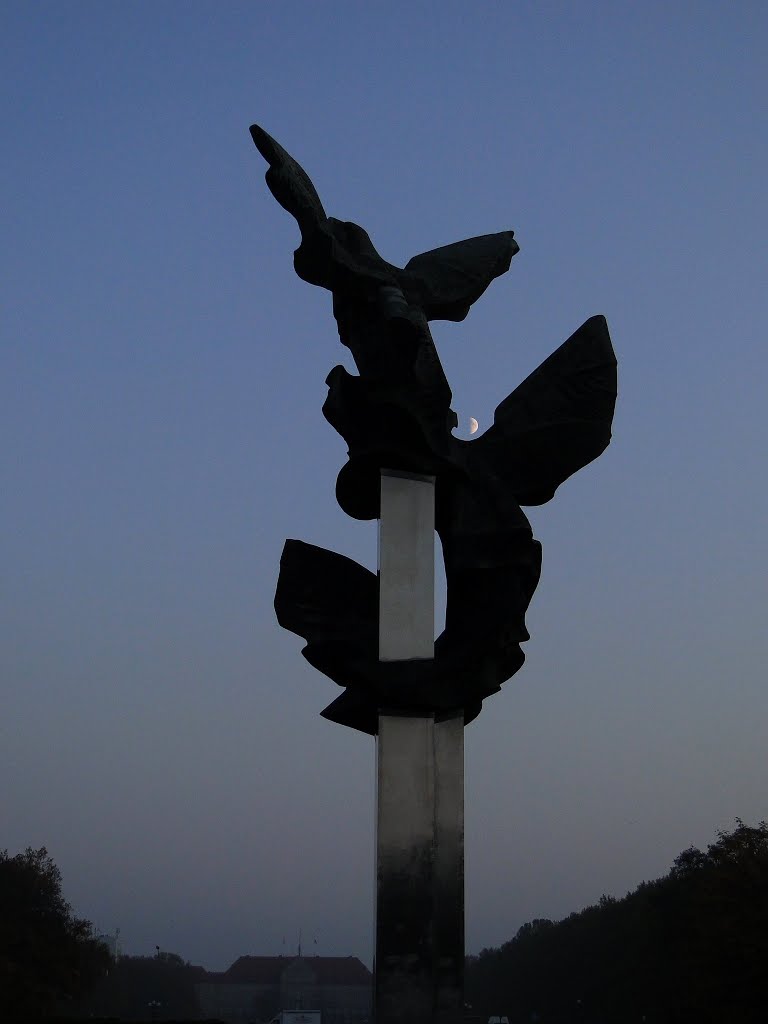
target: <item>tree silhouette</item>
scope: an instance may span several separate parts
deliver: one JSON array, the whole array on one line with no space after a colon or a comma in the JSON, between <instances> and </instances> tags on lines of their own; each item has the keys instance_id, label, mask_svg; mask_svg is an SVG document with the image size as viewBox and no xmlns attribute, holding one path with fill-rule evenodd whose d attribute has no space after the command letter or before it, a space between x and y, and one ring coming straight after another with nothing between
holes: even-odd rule
<instances>
[{"instance_id":1,"label":"tree silhouette","mask_svg":"<svg viewBox=\"0 0 768 1024\"><path fill-rule=\"evenodd\" d=\"M721 831L705 853L693 847L680 853L666 877L643 883L620 900L605 896L597 903L556 923L537 919L521 927L512 941L468 959L467 998L475 1009L508 1016L511 1024L540 1020L544 1024L589 1020L593 1024L641 1024L720 1024L724 1021L756 1024L768 1017L768 826L764 821L751 828L738 819L732 832Z\"/></svg>"},{"instance_id":2,"label":"tree silhouette","mask_svg":"<svg viewBox=\"0 0 768 1024\"><path fill-rule=\"evenodd\" d=\"M0 852L0 989L2 1003L0 1011L12 1019L33 1019L51 1012L59 1002L75 998L107 970L111 959L107 947L93 938L90 922L75 917L61 892L61 874L45 848L27 850L11 858L5 850Z\"/></svg>"}]
</instances>

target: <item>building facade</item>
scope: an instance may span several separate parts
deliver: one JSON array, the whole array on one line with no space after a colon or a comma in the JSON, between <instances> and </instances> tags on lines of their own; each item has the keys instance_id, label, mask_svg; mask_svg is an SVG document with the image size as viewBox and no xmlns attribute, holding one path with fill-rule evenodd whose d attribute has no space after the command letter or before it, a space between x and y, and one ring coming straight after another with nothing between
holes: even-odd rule
<instances>
[{"instance_id":1,"label":"building facade","mask_svg":"<svg viewBox=\"0 0 768 1024\"><path fill-rule=\"evenodd\" d=\"M356 957L274 957L242 956L227 971L215 974L209 972L195 987L201 1018L217 1018L231 1024L266 1024L282 1010L298 1010L321 1011L323 1024L366 1024L372 1018L372 974Z\"/></svg>"}]
</instances>

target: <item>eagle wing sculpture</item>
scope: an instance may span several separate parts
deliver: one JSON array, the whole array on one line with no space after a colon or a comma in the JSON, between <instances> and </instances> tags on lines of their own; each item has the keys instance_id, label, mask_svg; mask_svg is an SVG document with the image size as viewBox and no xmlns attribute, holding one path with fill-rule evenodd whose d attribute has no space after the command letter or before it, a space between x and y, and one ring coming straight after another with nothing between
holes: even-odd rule
<instances>
[{"instance_id":1,"label":"eagle wing sculpture","mask_svg":"<svg viewBox=\"0 0 768 1024\"><path fill-rule=\"evenodd\" d=\"M512 230L478 236L420 253L400 269L382 258L361 226L327 216L314 185L302 167L262 127L250 128L254 142L269 166L265 179L276 200L297 220L302 242L294 254L295 271L304 280L332 291L340 339L352 352L359 376L338 365L329 373L324 415L347 442L349 457L337 480L337 501L348 514L364 520L378 517L380 469L428 474L436 478L436 529L442 541L447 583L446 625L430 661L383 663L378 660L378 583L375 575L344 556L293 539L285 542L274 606L281 625L305 638L304 658L346 690L321 713L328 719L374 734L380 709L450 715L462 711L466 723L478 714L484 700L521 667L525 657L520 644L529 639L524 617L540 576L541 548L521 507L549 501L562 481L599 456L609 443L616 393L616 363L605 318L593 315L497 407L492 427L471 443L454 438L450 391L428 325L434 319L461 321L495 278L506 272L519 249Z\"/></svg>"}]
</instances>

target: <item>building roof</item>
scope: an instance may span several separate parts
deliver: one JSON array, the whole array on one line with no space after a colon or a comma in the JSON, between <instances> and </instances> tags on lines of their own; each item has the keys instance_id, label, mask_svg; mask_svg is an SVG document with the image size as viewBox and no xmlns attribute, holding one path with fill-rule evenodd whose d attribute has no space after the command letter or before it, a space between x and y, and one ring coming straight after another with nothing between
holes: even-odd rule
<instances>
[{"instance_id":1,"label":"building roof","mask_svg":"<svg viewBox=\"0 0 768 1024\"><path fill-rule=\"evenodd\" d=\"M331 957L311 956L307 957L265 956L241 956L224 972L215 976L209 975L208 980L226 984L246 984L279 985L283 972L292 965L299 963L312 970L319 985L342 985L367 986L371 984L372 974L357 957Z\"/></svg>"}]
</instances>

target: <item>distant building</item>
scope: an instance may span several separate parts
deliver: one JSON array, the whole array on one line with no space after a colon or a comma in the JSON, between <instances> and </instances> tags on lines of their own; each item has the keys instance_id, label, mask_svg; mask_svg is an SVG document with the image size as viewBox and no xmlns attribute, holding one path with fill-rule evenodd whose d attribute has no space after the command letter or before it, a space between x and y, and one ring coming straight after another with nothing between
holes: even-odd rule
<instances>
[{"instance_id":1,"label":"distant building","mask_svg":"<svg viewBox=\"0 0 768 1024\"><path fill-rule=\"evenodd\" d=\"M223 973L208 973L194 986L201 1018L217 1018L231 1024L266 1024L281 1010L303 1009L322 1012L322 1024L364 1024L372 1018L372 974L356 957L276 957L242 956Z\"/></svg>"}]
</instances>

